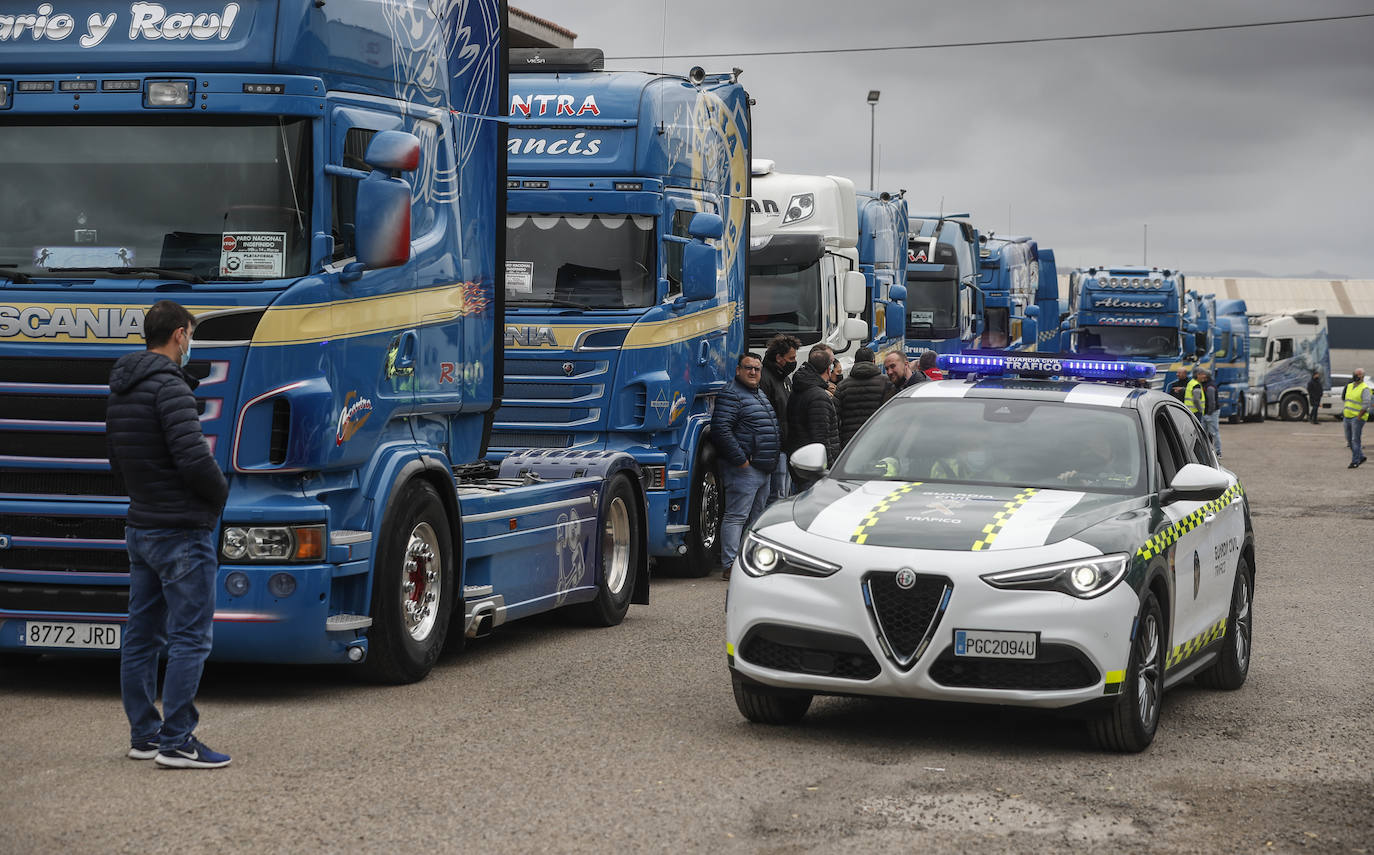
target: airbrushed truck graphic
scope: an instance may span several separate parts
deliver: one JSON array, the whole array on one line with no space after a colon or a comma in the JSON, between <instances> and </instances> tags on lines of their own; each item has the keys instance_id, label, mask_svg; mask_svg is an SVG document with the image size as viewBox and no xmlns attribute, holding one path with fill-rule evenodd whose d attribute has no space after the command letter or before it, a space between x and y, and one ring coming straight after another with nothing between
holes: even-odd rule
<instances>
[{"instance_id":1,"label":"airbrushed truck graphic","mask_svg":"<svg viewBox=\"0 0 1374 855\"><path fill-rule=\"evenodd\" d=\"M713 397L734 375L735 357L745 346L745 297L749 218L749 96L733 74L708 75L697 67L685 76L603 71L600 50L516 50L511 53L506 231L504 361L506 395L494 423L490 453L495 460L522 446L628 453L644 471L648 505L648 551L659 559L677 559L687 573L703 573L716 566L723 495L713 449L707 438Z\"/></svg>"},{"instance_id":2,"label":"airbrushed truck graphic","mask_svg":"<svg viewBox=\"0 0 1374 855\"><path fill-rule=\"evenodd\" d=\"M142 347L142 312L157 299L176 299L198 316L191 362L205 436L231 485L220 528L213 658L301 663L358 662L376 678L397 682L423 678L448 640L483 634L506 620L570 604L592 623L613 624L647 594L641 470L627 454L511 452L497 469L480 461L501 391L506 86L504 3L448 0L130 4L70 0L30 14L0 14L0 305L0 653L21 656L64 650L117 651L128 600L124 488L108 465L104 429L108 374L115 358Z\"/></svg>"}]
</instances>

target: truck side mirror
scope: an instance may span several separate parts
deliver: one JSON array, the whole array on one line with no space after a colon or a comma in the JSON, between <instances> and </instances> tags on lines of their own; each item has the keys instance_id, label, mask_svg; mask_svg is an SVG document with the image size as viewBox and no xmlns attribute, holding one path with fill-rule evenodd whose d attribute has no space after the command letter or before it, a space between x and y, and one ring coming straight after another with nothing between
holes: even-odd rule
<instances>
[{"instance_id":1,"label":"truck side mirror","mask_svg":"<svg viewBox=\"0 0 1374 855\"><path fill-rule=\"evenodd\" d=\"M383 131L376 134L369 144L364 156L364 161L374 169L394 171L412 171L419 166L420 141L415 135L401 131Z\"/></svg>"},{"instance_id":2,"label":"truck side mirror","mask_svg":"<svg viewBox=\"0 0 1374 855\"><path fill-rule=\"evenodd\" d=\"M717 250L699 240L694 240L685 246L683 251L682 296L685 301L694 302L714 299L717 293Z\"/></svg>"},{"instance_id":3,"label":"truck side mirror","mask_svg":"<svg viewBox=\"0 0 1374 855\"><path fill-rule=\"evenodd\" d=\"M843 323L843 331L845 339L851 342L855 342L864 341L868 336L869 331L867 323L860 318L849 317L845 319Z\"/></svg>"},{"instance_id":4,"label":"truck side mirror","mask_svg":"<svg viewBox=\"0 0 1374 855\"><path fill-rule=\"evenodd\" d=\"M409 182L399 178L386 176L383 172L375 170L359 183L356 201L356 231L355 238L356 256L363 269L376 269L397 266L409 261L411 245L411 188Z\"/></svg>"},{"instance_id":5,"label":"truck side mirror","mask_svg":"<svg viewBox=\"0 0 1374 855\"><path fill-rule=\"evenodd\" d=\"M901 339L905 334L905 304L907 297L907 289L902 285L895 284L890 286L889 297L891 304L886 314L887 327L886 336L891 339Z\"/></svg>"},{"instance_id":6,"label":"truck side mirror","mask_svg":"<svg viewBox=\"0 0 1374 855\"><path fill-rule=\"evenodd\" d=\"M688 232L691 237L701 240L712 239L717 239L723 236L724 226L722 218L717 214L706 212L699 212L694 214L688 225Z\"/></svg>"},{"instance_id":7,"label":"truck side mirror","mask_svg":"<svg viewBox=\"0 0 1374 855\"><path fill-rule=\"evenodd\" d=\"M862 313L866 307L867 297L867 279L863 273L856 271L849 271L844 274L842 300L845 313L853 315Z\"/></svg>"}]
</instances>

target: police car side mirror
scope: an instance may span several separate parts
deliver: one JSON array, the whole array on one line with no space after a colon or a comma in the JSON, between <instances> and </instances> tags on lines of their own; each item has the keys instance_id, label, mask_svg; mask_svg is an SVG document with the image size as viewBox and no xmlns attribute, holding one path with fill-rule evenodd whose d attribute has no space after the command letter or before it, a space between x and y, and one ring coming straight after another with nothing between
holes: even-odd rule
<instances>
[{"instance_id":1,"label":"police car side mirror","mask_svg":"<svg viewBox=\"0 0 1374 855\"><path fill-rule=\"evenodd\" d=\"M1170 483L1168 491L1168 500L1212 501L1220 497L1231 486L1227 474L1213 467L1191 463L1179 469Z\"/></svg>"},{"instance_id":2,"label":"police car side mirror","mask_svg":"<svg viewBox=\"0 0 1374 855\"><path fill-rule=\"evenodd\" d=\"M796 450L789 460L790 464L800 471L817 474L826 474L826 450L824 445L820 443L812 443Z\"/></svg>"}]
</instances>

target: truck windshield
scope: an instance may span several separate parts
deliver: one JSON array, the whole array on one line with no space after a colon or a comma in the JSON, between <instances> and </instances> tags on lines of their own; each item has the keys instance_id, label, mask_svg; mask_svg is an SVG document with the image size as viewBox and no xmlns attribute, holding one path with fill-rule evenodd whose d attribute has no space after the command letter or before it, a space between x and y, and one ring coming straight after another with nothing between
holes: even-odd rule
<instances>
[{"instance_id":1,"label":"truck windshield","mask_svg":"<svg viewBox=\"0 0 1374 855\"><path fill-rule=\"evenodd\" d=\"M655 220L651 216L600 213L596 214L511 214L507 219L506 264L506 293L509 304L520 306L559 306L607 309L644 308L657 302L657 276L654 250Z\"/></svg>"},{"instance_id":2,"label":"truck windshield","mask_svg":"<svg viewBox=\"0 0 1374 855\"><path fill-rule=\"evenodd\" d=\"M1078 333L1077 351L1082 352L1099 352L1115 356L1176 357L1179 353L1179 338L1177 329L1143 326L1087 326Z\"/></svg>"},{"instance_id":3,"label":"truck windshield","mask_svg":"<svg viewBox=\"0 0 1374 855\"><path fill-rule=\"evenodd\" d=\"M0 275L60 276L69 271L163 271L174 279L262 279L304 275L309 264L311 152L308 120L207 117L150 120L121 117L65 117L60 125L25 120L0 122L0 236Z\"/></svg>"},{"instance_id":4,"label":"truck windshield","mask_svg":"<svg viewBox=\"0 0 1374 855\"><path fill-rule=\"evenodd\" d=\"M804 342L813 342L821 338L823 323L823 311L821 291L821 265L818 261L807 266L789 265L749 266L749 315L750 343L764 345L774 334L783 333L796 336Z\"/></svg>"},{"instance_id":5,"label":"truck windshield","mask_svg":"<svg viewBox=\"0 0 1374 855\"><path fill-rule=\"evenodd\" d=\"M908 334L920 338L931 337L940 338L952 335L949 331L958 329L958 281L952 278L928 280L918 279L908 276L907 288Z\"/></svg>"}]
</instances>

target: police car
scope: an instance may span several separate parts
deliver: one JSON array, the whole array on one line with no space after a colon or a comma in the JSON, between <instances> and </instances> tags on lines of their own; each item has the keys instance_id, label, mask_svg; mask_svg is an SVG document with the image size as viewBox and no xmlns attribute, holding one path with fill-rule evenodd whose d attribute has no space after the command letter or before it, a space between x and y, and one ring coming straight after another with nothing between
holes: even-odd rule
<instances>
[{"instance_id":1,"label":"police car","mask_svg":"<svg viewBox=\"0 0 1374 855\"><path fill-rule=\"evenodd\" d=\"M747 534L730 579L727 610L727 656L738 708L751 721L778 724L800 721L816 694L903 697L1071 710L1086 717L1093 740L1106 750L1141 751L1151 743L1158 725L1163 691L1190 678L1223 690L1242 686L1250 664L1254 550L1249 506L1236 475L1220 467L1199 422L1172 396L1137 386L1154 374L1150 364L1051 357L963 354L940 356L940 368L966 378L931 382L902 391L874 415L812 489L768 508ZM823 472L825 451L817 444L797 450L792 464L811 472Z\"/></svg>"}]
</instances>

